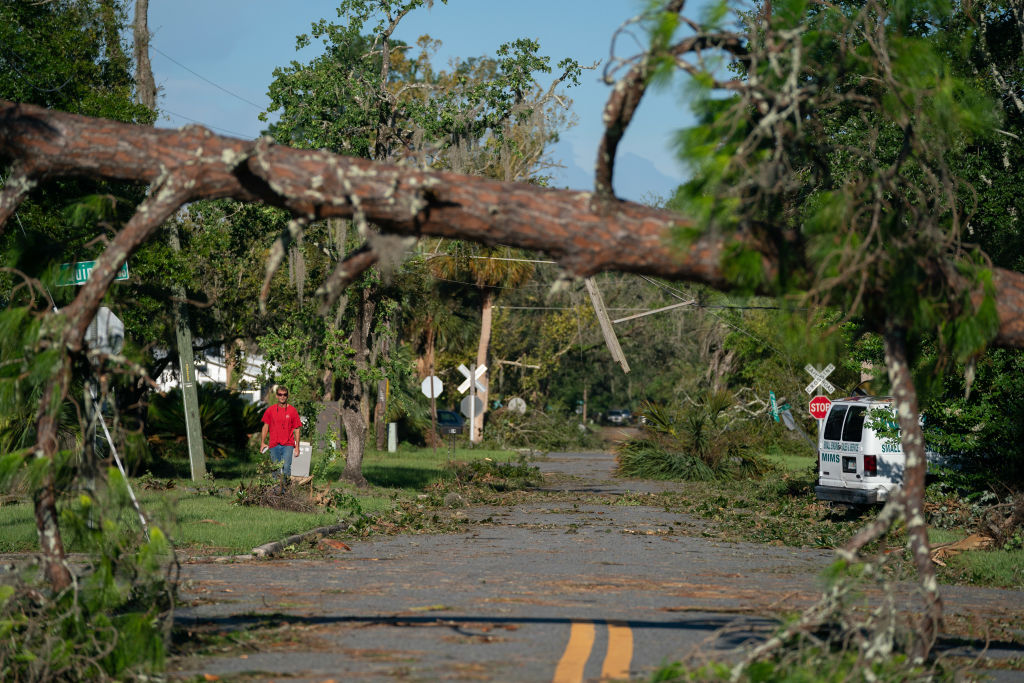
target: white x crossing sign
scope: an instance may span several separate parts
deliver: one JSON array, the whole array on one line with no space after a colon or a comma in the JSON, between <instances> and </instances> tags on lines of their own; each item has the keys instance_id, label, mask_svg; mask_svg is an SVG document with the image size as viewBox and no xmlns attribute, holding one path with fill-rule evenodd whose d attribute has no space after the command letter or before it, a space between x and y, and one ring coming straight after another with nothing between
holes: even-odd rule
<instances>
[{"instance_id":1,"label":"white x crossing sign","mask_svg":"<svg viewBox=\"0 0 1024 683\"><path fill-rule=\"evenodd\" d=\"M809 394L813 394L817 387L822 387L827 393L831 393L835 392L835 387L825 379L825 378L835 370L835 366L831 364L827 365L824 369L820 371L812 365L808 364L804 368L813 378L811 382L804 390Z\"/></svg>"},{"instance_id":2,"label":"white x crossing sign","mask_svg":"<svg viewBox=\"0 0 1024 683\"><path fill-rule=\"evenodd\" d=\"M465 393L470 387L472 382L477 392L486 392L486 388L478 381L486 373L487 367L483 365L476 367L473 372L462 363L458 368L459 372L463 374L466 378L464 382L458 386L458 392Z\"/></svg>"}]
</instances>

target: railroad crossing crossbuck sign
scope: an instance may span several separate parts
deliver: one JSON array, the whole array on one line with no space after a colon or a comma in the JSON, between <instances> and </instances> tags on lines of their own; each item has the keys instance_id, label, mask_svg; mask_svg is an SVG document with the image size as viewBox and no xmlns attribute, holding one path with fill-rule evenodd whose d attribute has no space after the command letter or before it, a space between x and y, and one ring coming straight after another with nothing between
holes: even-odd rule
<instances>
[{"instance_id":1,"label":"railroad crossing crossbuck sign","mask_svg":"<svg viewBox=\"0 0 1024 683\"><path fill-rule=\"evenodd\" d=\"M470 387L472 382L477 392L486 393L486 389L479 381L481 377L485 374L487 367L483 365L476 367L473 373L463 363L458 366L459 372L463 374L466 378L464 382L458 386L458 392L465 393Z\"/></svg>"},{"instance_id":2,"label":"railroad crossing crossbuck sign","mask_svg":"<svg viewBox=\"0 0 1024 683\"><path fill-rule=\"evenodd\" d=\"M835 387L825 379L825 378L835 370L835 366L830 364L820 371L812 365L808 364L804 368L813 378L811 382L805 389L806 393L813 394L816 388L820 386L828 393L835 393Z\"/></svg>"}]
</instances>

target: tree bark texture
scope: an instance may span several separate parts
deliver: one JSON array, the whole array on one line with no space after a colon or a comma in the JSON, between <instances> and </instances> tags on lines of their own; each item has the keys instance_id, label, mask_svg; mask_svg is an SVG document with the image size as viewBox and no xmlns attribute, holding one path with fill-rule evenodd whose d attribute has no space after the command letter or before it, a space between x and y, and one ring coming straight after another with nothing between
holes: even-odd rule
<instances>
[{"instance_id":1,"label":"tree bark texture","mask_svg":"<svg viewBox=\"0 0 1024 683\"><path fill-rule=\"evenodd\" d=\"M362 460L369 433L368 424L369 402L366 395L366 387L363 378L370 367L371 335L376 306L369 289L365 289L360 293L361 299L357 308L356 319L350 341L354 353L352 359L355 364L355 371L345 373L340 386L339 410L346 433L347 445L346 462L341 478L364 487L367 483L362 474Z\"/></svg>"},{"instance_id":2,"label":"tree bark texture","mask_svg":"<svg viewBox=\"0 0 1024 683\"><path fill-rule=\"evenodd\" d=\"M216 135L198 125L176 130L161 130L58 112L0 100L0 156L13 162L7 183L0 193L0 226L39 182L61 177L81 176L179 187L175 200L179 205L200 199L229 197L242 201L261 201L310 219L355 216L357 209L386 232L417 236L429 235L474 241L489 245L509 245L546 252L570 273L583 276L605 271L632 272L701 283L727 291L731 286L721 266L726 249L746 239L741 235L704 234L684 246L673 246L670 237L674 226L693 227L689 220L675 213L612 199L598 199L591 193L551 189L442 172L430 172L316 151L298 150L261 141L244 141ZM1024 348L1024 274L995 267L993 274L1000 325L994 344ZM767 255L761 259L767 283L775 281L776 263Z\"/></svg>"},{"instance_id":3,"label":"tree bark texture","mask_svg":"<svg viewBox=\"0 0 1024 683\"><path fill-rule=\"evenodd\" d=\"M148 10L149 0L136 0L135 5L133 31L136 91L138 102L150 109L156 111L156 87L149 55L149 48L150 36L148 28Z\"/></svg>"},{"instance_id":4,"label":"tree bark texture","mask_svg":"<svg viewBox=\"0 0 1024 683\"><path fill-rule=\"evenodd\" d=\"M915 385L910 370L906 341L906 329L894 321L888 320L884 329L885 360L896 404L897 418L901 433L901 442L905 457L903 485L888 501L873 521L861 529L837 552L838 556L851 562L857 561L859 551L869 543L885 534L900 519L906 520L907 545L918 573L925 605L916 634L918 638L912 653L921 662L933 646L941 625L943 608L933 563L931 559L924 509L925 480L927 465L923 430L918 418L919 410Z\"/></svg>"},{"instance_id":5,"label":"tree bark texture","mask_svg":"<svg viewBox=\"0 0 1024 683\"><path fill-rule=\"evenodd\" d=\"M942 607L934 565L931 560L927 525L924 513L925 476L927 466L923 430L920 423L916 389L911 374L906 342L906 330L890 319L884 330L885 360L895 400L903 450L905 454L905 466L903 488L903 502L909 548L924 593L925 609L921 616L919 629L920 647L916 655L922 659L931 649L941 627Z\"/></svg>"}]
</instances>

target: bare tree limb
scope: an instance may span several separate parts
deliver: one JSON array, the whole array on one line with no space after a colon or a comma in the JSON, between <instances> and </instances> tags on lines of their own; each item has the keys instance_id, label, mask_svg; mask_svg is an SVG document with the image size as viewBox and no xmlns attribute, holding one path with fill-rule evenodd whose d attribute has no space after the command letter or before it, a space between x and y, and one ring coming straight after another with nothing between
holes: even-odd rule
<instances>
[{"instance_id":1,"label":"bare tree limb","mask_svg":"<svg viewBox=\"0 0 1024 683\"><path fill-rule=\"evenodd\" d=\"M17 209L37 183L29 177L20 164L16 161L7 178L3 188L0 192L0 235L6 221Z\"/></svg>"},{"instance_id":2,"label":"bare tree limb","mask_svg":"<svg viewBox=\"0 0 1024 683\"><path fill-rule=\"evenodd\" d=\"M169 216L190 198L190 182L165 173L157 181L148 197L139 205L135 214L101 254L89 280L79 291L74 300L61 314L65 324L62 328L51 329L51 333L59 332L59 345L74 354L82 351L86 328L94 317L101 301L121 266L134 251L150 237ZM44 571L55 592L71 586L73 577L67 564L57 516L55 479L52 467L47 473L41 486L35 493L34 501L37 530L44 562ZM36 437L35 458L54 462L58 447L58 411L54 408L67 397L70 385L72 356L64 353L60 364L45 386L36 419Z\"/></svg>"},{"instance_id":3,"label":"bare tree limb","mask_svg":"<svg viewBox=\"0 0 1024 683\"><path fill-rule=\"evenodd\" d=\"M321 300L320 307L321 314L326 314L335 304L343 292L355 279L378 261L379 257L378 253L366 244L343 260L338 262L327 280L317 289L316 294Z\"/></svg>"}]
</instances>

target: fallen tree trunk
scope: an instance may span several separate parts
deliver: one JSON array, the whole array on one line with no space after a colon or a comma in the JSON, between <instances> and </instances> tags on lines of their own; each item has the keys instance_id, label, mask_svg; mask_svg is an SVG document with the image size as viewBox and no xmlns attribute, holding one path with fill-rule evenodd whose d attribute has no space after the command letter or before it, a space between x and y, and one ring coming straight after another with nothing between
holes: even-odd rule
<instances>
[{"instance_id":1,"label":"fallen tree trunk","mask_svg":"<svg viewBox=\"0 0 1024 683\"><path fill-rule=\"evenodd\" d=\"M428 235L515 246L545 252L571 273L583 276L605 271L633 272L706 284L719 289L731 288L721 264L727 249L742 242L756 249L743 235L702 235L685 246L672 245L671 228L693 226L688 219L672 212L584 193L440 172L428 172L318 151L299 150L262 141L246 141L216 135L195 125L179 130L162 130L75 115L0 100L0 156L14 162L6 185L0 195L0 227L37 183L58 177L79 176L137 182L161 187L180 204L206 198L227 198L262 202L289 210L303 221L331 217L363 217L390 233L413 236ZM1024 348L1024 274L994 268L1000 328L995 344ZM93 278L104 291L128 253L106 253L98 262ZM767 284L775 281L776 265L768 255L761 258Z\"/></svg>"}]
</instances>

